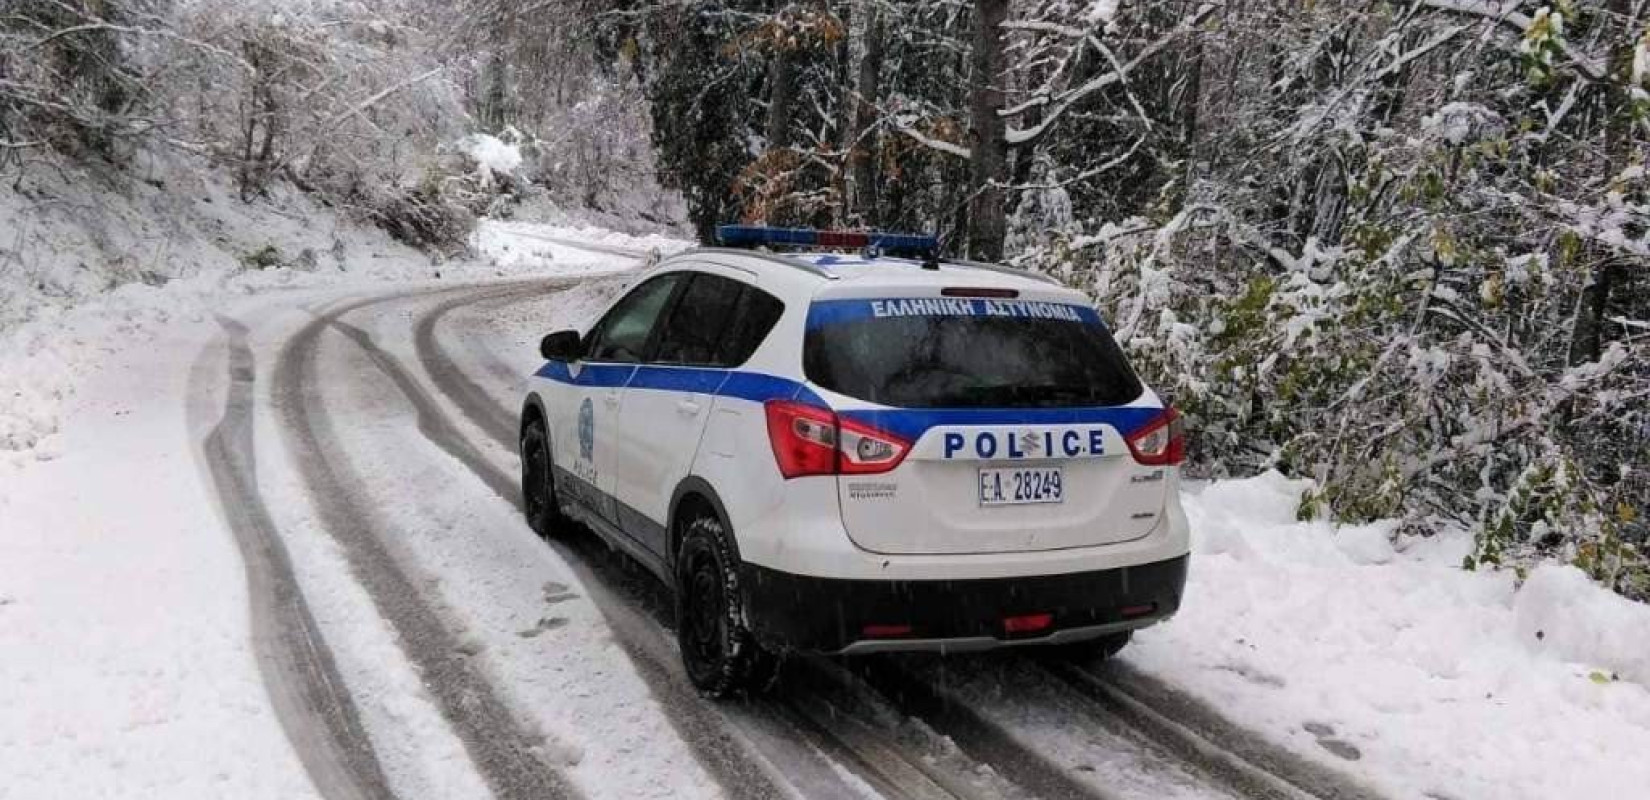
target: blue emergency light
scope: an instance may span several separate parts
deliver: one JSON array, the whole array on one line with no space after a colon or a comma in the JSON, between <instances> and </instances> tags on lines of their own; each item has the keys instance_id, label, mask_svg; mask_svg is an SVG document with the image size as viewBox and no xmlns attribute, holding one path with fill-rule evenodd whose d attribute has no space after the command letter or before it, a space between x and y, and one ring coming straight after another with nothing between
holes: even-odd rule
<instances>
[{"instance_id":1,"label":"blue emergency light","mask_svg":"<svg viewBox=\"0 0 1650 800\"><path fill-rule=\"evenodd\" d=\"M725 246L750 248L764 246L810 247L823 248L861 248L892 255L910 255L931 258L938 255L939 244L937 236L881 232L820 230L809 228L777 228L762 226L724 225L717 228L718 241Z\"/></svg>"}]
</instances>

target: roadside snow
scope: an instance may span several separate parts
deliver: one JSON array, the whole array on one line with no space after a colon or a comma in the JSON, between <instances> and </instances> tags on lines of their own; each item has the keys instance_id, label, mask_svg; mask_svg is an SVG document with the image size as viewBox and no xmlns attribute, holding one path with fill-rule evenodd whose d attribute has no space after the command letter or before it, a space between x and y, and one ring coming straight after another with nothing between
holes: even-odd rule
<instances>
[{"instance_id":1,"label":"roadside snow","mask_svg":"<svg viewBox=\"0 0 1650 800\"><path fill-rule=\"evenodd\" d=\"M1194 555L1184 608L1172 622L1141 633L1124 659L1202 698L1233 719L1300 752L1361 776L1375 786L1400 797L1483 798L1632 797L1650 784L1650 671L1650 609L1610 595L1571 568L1540 568L1520 590L1509 573L1465 572L1458 567L1469 544L1464 538L1404 539L1392 547L1389 524L1341 527L1294 520L1294 507L1305 484L1273 474L1216 483L1185 499L1194 534Z\"/></svg>"},{"instance_id":2,"label":"roadside snow","mask_svg":"<svg viewBox=\"0 0 1650 800\"><path fill-rule=\"evenodd\" d=\"M491 264L510 268L522 264L558 264L558 273L565 274L560 264L570 258L589 260L589 252L568 247L564 242L572 241L609 250L616 254L624 252L640 257L656 252L663 257L692 247L692 242L655 234L638 236L592 227L545 225L536 223L487 220L480 224L472 239L472 246Z\"/></svg>"},{"instance_id":3,"label":"roadside snow","mask_svg":"<svg viewBox=\"0 0 1650 800\"><path fill-rule=\"evenodd\" d=\"M317 796L269 704L248 636L248 600L242 563L232 537L223 527L190 449L202 432L190 430L185 414L190 366L215 325L182 321L144 336L145 347L90 374L73 412L74 424L26 461L0 462L0 772L0 798L166 797L304 798ZM80 330L86 355L97 357L96 333ZM126 338L112 319L102 331L114 339ZM144 323L152 321L153 304L137 311Z\"/></svg>"}]
</instances>

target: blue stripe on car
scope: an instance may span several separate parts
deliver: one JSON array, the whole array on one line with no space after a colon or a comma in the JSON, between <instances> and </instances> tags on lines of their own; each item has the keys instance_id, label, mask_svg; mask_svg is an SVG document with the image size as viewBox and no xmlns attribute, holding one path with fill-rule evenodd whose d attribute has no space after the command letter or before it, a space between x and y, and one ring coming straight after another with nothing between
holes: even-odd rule
<instances>
[{"instance_id":1,"label":"blue stripe on car","mask_svg":"<svg viewBox=\"0 0 1650 800\"><path fill-rule=\"evenodd\" d=\"M799 381L761 373L710 368L592 364L582 365L575 379L567 363L550 361L535 373L538 377L577 386L646 389L690 392L737 398L759 403L774 399L793 400L829 410L830 406L820 397ZM1106 424L1126 435L1141 428L1162 412L1160 407L1113 407L1045 408L879 409L854 409L837 412L844 418L874 427L914 442L932 428L944 426Z\"/></svg>"},{"instance_id":2,"label":"blue stripe on car","mask_svg":"<svg viewBox=\"0 0 1650 800\"><path fill-rule=\"evenodd\" d=\"M802 383L793 380L760 373L707 368L639 365L584 364L575 378L567 362L550 361L536 372L536 376L562 383L590 387L631 388L689 392L731 397L760 403L772 399L791 399L824 408L829 406L819 396Z\"/></svg>"}]
</instances>

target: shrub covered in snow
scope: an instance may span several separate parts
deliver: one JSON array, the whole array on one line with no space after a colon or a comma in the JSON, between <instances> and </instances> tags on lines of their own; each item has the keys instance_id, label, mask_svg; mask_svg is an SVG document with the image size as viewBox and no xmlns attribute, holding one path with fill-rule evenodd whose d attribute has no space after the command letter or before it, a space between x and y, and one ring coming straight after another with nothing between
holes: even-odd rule
<instances>
[{"instance_id":1,"label":"shrub covered in snow","mask_svg":"<svg viewBox=\"0 0 1650 800\"><path fill-rule=\"evenodd\" d=\"M1643 171L1645 120L1588 83L1598 69L1567 40L1581 20L1612 42L1627 42L1592 13L1554 10L1476 28L1454 8L1418 18L1402 56L1381 50L1406 25L1360 17L1366 34L1343 39L1341 24L1305 13L1291 26L1229 24L1203 44L1235 64L1271 47L1298 54L1263 76L1231 73L1222 92L1201 100L1196 164L1169 182L1148 212L1109 221L1066 211L1050 216L1046 189L1022 195L1023 262L1089 288L1145 371L1188 412L1194 431L1194 469L1218 475L1273 468L1316 479L1301 500L1300 515L1360 523L1397 516L1408 530L1466 529L1476 536L1468 568L1566 563L1630 597L1650 599L1650 468L1650 295L1641 279L1650 249L1650 186ZM1471 29L1503 48L1463 66L1430 56ZM1605 111L1585 116L1572 106L1587 95ZM1335 77L1338 63L1373 65ZM1333 3L1316 14L1344 15L1347 9Z\"/></svg>"}]
</instances>

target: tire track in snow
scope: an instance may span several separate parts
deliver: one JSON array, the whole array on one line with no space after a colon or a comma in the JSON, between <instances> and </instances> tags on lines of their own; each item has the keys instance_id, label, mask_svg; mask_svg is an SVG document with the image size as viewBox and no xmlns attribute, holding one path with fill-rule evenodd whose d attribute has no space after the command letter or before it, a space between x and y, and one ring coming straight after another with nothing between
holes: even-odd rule
<instances>
[{"instance_id":1,"label":"tire track in snow","mask_svg":"<svg viewBox=\"0 0 1650 800\"><path fill-rule=\"evenodd\" d=\"M854 662L849 669L880 693L894 701L903 712L922 719L953 741L963 750L985 763L1034 796L1048 800L1091 800L1108 796L1070 776L1062 767L1029 747L1018 742L1004 728L897 667L890 658L869 658Z\"/></svg>"},{"instance_id":2,"label":"tire track in snow","mask_svg":"<svg viewBox=\"0 0 1650 800\"><path fill-rule=\"evenodd\" d=\"M435 340L435 329L439 322L454 310L480 302L461 297L442 302L421 314L413 325L413 340L420 366L443 393L451 399L463 414L494 440L512 449L517 435L516 422L476 383L444 356ZM520 302L532 297L532 291L506 293L500 298Z\"/></svg>"},{"instance_id":3,"label":"tire track in snow","mask_svg":"<svg viewBox=\"0 0 1650 800\"><path fill-rule=\"evenodd\" d=\"M258 488L253 420L255 365L245 326L222 315L217 320L226 333L228 388L222 416L202 443L200 453L218 505L231 530L245 567L250 609L252 648L277 718L318 792L329 800L393 800L394 795L354 703L296 579L291 558ZM216 348L208 347L191 373L190 397L208 396L202 383L208 360Z\"/></svg>"},{"instance_id":4,"label":"tire track in snow","mask_svg":"<svg viewBox=\"0 0 1650 800\"><path fill-rule=\"evenodd\" d=\"M593 575L582 566L588 559L562 552L616 634L616 639L684 742L729 797L754 800L784 795L796 796L784 771L760 758L724 718L668 667L669 654L649 647L628 632L636 630L639 618L626 604L613 602L605 589L607 581ZM331 317L328 323L353 341L400 390L416 411L418 429L426 439L465 467L497 494L520 510L522 500L516 479L498 468L451 424L437 404L395 358L378 346L366 332L335 317L364 306L354 306ZM813 780L822 780L829 768L821 764L810 768ZM437 308L448 308L466 304L459 298L442 302Z\"/></svg>"},{"instance_id":5,"label":"tire track in snow","mask_svg":"<svg viewBox=\"0 0 1650 800\"><path fill-rule=\"evenodd\" d=\"M1382 796L1347 775L1297 755L1231 723L1201 701L1185 695L1121 662L1104 662L1089 670L1075 664L1042 659L1047 672L1148 738L1244 796L1269 800L1379 800Z\"/></svg>"},{"instance_id":6,"label":"tire track in snow","mask_svg":"<svg viewBox=\"0 0 1650 800\"><path fill-rule=\"evenodd\" d=\"M439 613L403 570L378 530L373 530L358 481L348 473L316 391L320 335L339 317L352 310L407 294L354 301L329 311L310 322L284 345L275 367L275 398L288 444L301 468L302 478L324 528L341 547L355 575L398 636L405 652L423 676L426 686L494 795L502 800L581 797L559 767L547 760L542 736L529 732L463 652L459 638L443 624ZM472 288L437 291L476 291Z\"/></svg>"}]
</instances>

